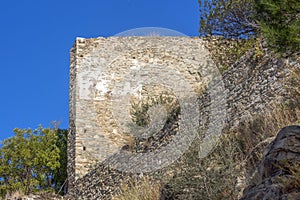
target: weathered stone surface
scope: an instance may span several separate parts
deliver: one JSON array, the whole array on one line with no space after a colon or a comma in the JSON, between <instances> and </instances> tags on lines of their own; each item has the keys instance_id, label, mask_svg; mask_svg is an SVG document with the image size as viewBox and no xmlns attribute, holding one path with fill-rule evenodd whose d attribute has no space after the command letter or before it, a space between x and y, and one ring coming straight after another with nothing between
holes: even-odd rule
<instances>
[{"instance_id":1,"label":"weathered stone surface","mask_svg":"<svg viewBox=\"0 0 300 200\"><path fill-rule=\"evenodd\" d=\"M132 140L120 127L115 115L129 108L124 101L124 107L120 107L120 112L113 112L111 108L118 109L111 104L117 101L111 98L114 91L122 91L127 92L138 98L141 96L148 96L147 92L140 83L141 76L145 76L150 74L154 82L159 76L161 81L173 83L173 89L180 88L179 84L184 80L189 83L196 93L200 93L203 89L203 87L210 77L203 76L203 74L210 73L206 63L208 55L199 53L203 48L197 38L179 37L112 37L108 38L100 38L90 39L78 38L71 52L70 83L70 122L69 149L75 149L70 152L69 157L70 161L69 172L72 181L85 175L95 163L103 161L113 154L118 152L121 148ZM127 80L123 76L130 71L138 77ZM115 83L122 79L125 83L119 86ZM201 70L202 76L198 73ZM180 74L180 78L175 74ZM158 69L153 70L154 66Z\"/></svg>"},{"instance_id":2,"label":"weathered stone surface","mask_svg":"<svg viewBox=\"0 0 300 200\"><path fill-rule=\"evenodd\" d=\"M289 126L282 129L278 134L273 142L268 146L261 164L260 165L255 179L256 181L250 186L244 190L244 195L240 200L263 200L261 199L270 200L295 200L300 199L300 190L299 185L295 187L290 181L292 178L296 178L290 172L292 166L300 167L300 126Z\"/></svg>"},{"instance_id":3,"label":"weathered stone surface","mask_svg":"<svg viewBox=\"0 0 300 200\"><path fill-rule=\"evenodd\" d=\"M178 127L176 121L181 116L175 116L175 121L163 130L147 140L134 140L134 146L129 146L128 142L132 138L127 138L118 127L110 110L111 104L111 89L107 82L117 80L129 69L136 69L137 61L142 67L150 64L161 65L169 65L180 72L191 84L194 90L199 92L199 99L200 115L204 118L200 121L201 129L205 129L210 120L208 107L217 100L206 94L205 87L212 80L196 73L204 55L197 55L199 48L209 45L207 39L204 43L200 38L174 38L144 37L112 38L98 38L90 39L78 38L71 51L70 82L70 127L68 147L68 158L69 194L71 198L90 199L108 199L117 191L121 181L126 180L129 176L112 169L108 169L103 165L107 157L107 152L111 155L116 154L120 151L139 152L147 152L164 145L175 135ZM237 126L242 121L256 113L263 112L271 102L281 102L285 94L285 88L281 85L286 73L284 70L285 64L282 60L278 59L267 53L262 56L260 62L253 59L254 53L250 52L243 56L230 68L222 76L227 94L226 100L227 106L227 114L226 123L229 128ZM95 74L94 79L86 79L85 73ZM142 94L146 96L151 92L143 89ZM218 125L220 121L214 121L212 125ZM169 75L164 78L169 79L173 77ZM174 84L180 81L173 79ZM150 69L144 73L152 73ZM85 84L84 88L78 83ZM101 73L105 69L107 74ZM97 91L92 87L98 87ZM133 93L138 90L133 89Z\"/></svg>"}]
</instances>

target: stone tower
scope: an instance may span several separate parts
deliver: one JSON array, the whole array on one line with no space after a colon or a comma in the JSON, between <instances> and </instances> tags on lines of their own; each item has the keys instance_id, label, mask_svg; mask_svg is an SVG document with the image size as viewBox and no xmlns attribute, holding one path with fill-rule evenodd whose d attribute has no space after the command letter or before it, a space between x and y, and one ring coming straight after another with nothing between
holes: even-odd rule
<instances>
[{"instance_id":1,"label":"stone tower","mask_svg":"<svg viewBox=\"0 0 300 200\"><path fill-rule=\"evenodd\" d=\"M68 175L70 194L77 198L84 199L100 199L117 191L119 180L107 173L103 175L102 168L95 168L96 164L101 163L105 164L121 151L128 149L136 135L132 135L129 123L132 119L131 113L132 103L141 101L148 97L155 98L167 93L171 97L189 96L189 90L199 97L199 107L200 117L209 118L209 123L201 119L199 126L202 130L217 127L220 132L223 122L230 128L235 126L252 115L261 112L274 102L281 102L286 93L282 84L284 77L282 70L285 65L280 59L274 58L271 54L265 53L260 59L263 64L259 64L254 58L255 52L250 51L239 59L227 70L221 75L221 79L216 79L218 72L211 64L208 52L203 50L203 45L211 47L212 51L218 52L218 39L213 38L205 43L201 38L179 37L116 37L87 39L83 38L77 38L71 51L70 68L70 126L68 140ZM134 163L123 163L130 168L135 169ZM199 115L194 116L191 111L191 118L182 122L191 121ZM105 183L109 179L114 179L110 187ZM205 96L209 88L214 91ZM222 89L226 90L227 95L222 94ZM224 82L224 88L217 89ZM215 111L216 118L210 113ZM176 145L176 150L180 149L180 145ZM184 141L176 144L186 144ZM155 110L156 115L160 110ZM109 174L112 170L107 170Z\"/></svg>"},{"instance_id":2,"label":"stone tower","mask_svg":"<svg viewBox=\"0 0 300 200\"><path fill-rule=\"evenodd\" d=\"M155 81L172 83L165 89L170 91L175 90L186 93L188 89L179 86L180 82L185 81L184 85L190 85L190 89L196 94L201 93L204 87L205 78L198 72L204 73L210 61L201 44L201 39L197 38L183 37L114 37L104 38L100 37L91 39L77 38L75 44L71 50L70 69L70 122L69 145L69 162L68 171L70 184L87 173L95 164L103 161L118 151L133 138L124 133L124 127L120 122L120 117L115 114L131 108L128 102L119 102L118 106L114 103L113 97L117 90L119 95L126 94L134 98L138 99L146 95L159 95L159 90L160 84L153 84ZM139 80L146 76L150 77L151 89ZM116 111L115 107L119 107L120 111Z\"/></svg>"}]
</instances>

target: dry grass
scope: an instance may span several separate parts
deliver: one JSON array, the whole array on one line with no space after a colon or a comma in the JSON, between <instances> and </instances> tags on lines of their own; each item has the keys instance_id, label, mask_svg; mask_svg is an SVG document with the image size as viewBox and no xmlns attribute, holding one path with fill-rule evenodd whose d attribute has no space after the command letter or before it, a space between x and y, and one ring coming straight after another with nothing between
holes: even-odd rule
<instances>
[{"instance_id":1,"label":"dry grass","mask_svg":"<svg viewBox=\"0 0 300 200\"><path fill-rule=\"evenodd\" d=\"M24 192L22 191L16 191L10 194L6 194L6 195L4 199L7 200L11 200L20 199L25 196Z\"/></svg>"},{"instance_id":2,"label":"dry grass","mask_svg":"<svg viewBox=\"0 0 300 200\"><path fill-rule=\"evenodd\" d=\"M300 163L296 163L290 164L291 163L286 163L284 166L285 169L283 170L287 171L287 173L291 175L286 179L281 179L280 181L284 186L285 193L286 192L290 192L296 189L299 191L300 189L300 169L299 165Z\"/></svg>"},{"instance_id":3,"label":"dry grass","mask_svg":"<svg viewBox=\"0 0 300 200\"><path fill-rule=\"evenodd\" d=\"M204 200L217 199L240 199L242 191L248 184L252 184L255 178L255 170L259 161L263 158L263 153L266 147L274 138L280 129L286 126L294 124L300 124L300 108L290 109L286 106L273 104L269 112L265 112L264 115L254 117L240 125L238 129L226 132L222 137L211 154L201 161L198 157L197 150L200 145L195 140L195 143L179 164L182 170L178 172L175 178L165 185L162 193L170 199L200 199Z\"/></svg>"},{"instance_id":4,"label":"dry grass","mask_svg":"<svg viewBox=\"0 0 300 200\"><path fill-rule=\"evenodd\" d=\"M289 90L291 99L287 102L279 104L273 104L269 106L263 114L256 115L246 121L242 122L237 129L225 132L221 137L219 142L209 156L202 160L199 159L197 153L200 145L196 141L178 165L182 168L170 182L166 184L164 189L162 190L169 199L201 199L205 200L216 199L240 199L242 191L245 187L253 182L257 182L255 175L255 170L259 162L262 158L265 148L274 138L281 128L290 125L300 125L300 69L295 69L286 83ZM300 172L299 166L291 169L292 177L287 185L293 185L299 188Z\"/></svg>"},{"instance_id":5,"label":"dry grass","mask_svg":"<svg viewBox=\"0 0 300 200\"><path fill-rule=\"evenodd\" d=\"M8 194L6 194L5 198L2 200L14 200L31 199L35 199L52 200L62 200L63 198L63 197L54 193L50 191L41 191L37 192L34 194L24 195L26 194L22 191L15 191L15 192ZM0 198L1 200L1 196Z\"/></svg>"},{"instance_id":6,"label":"dry grass","mask_svg":"<svg viewBox=\"0 0 300 200\"><path fill-rule=\"evenodd\" d=\"M122 184L120 193L112 198L114 200L159 200L160 198L160 194L161 184L149 179L144 177L143 179L138 181L133 179L126 183Z\"/></svg>"},{"instance_id":7,"label":"dry grass","mask_svg":"<svg viewBox=\"0 0 300 200\"><path fill-rule=\"evenodd\" d=\"M265 148L274 138L281 128L290 125L300 125L300 69L295 69L292 73L286 84L289 89L291 97L290 101L280 104L271 104L263 114L254 116L250 119L241 123L237 129L224 132L211 154L204 159L199 159L198 154L200 145L198 140L195 141L189 150L170 170L176 171L172 179L161 188L159 184L152 184L150 180L145 179L139 183L133 182L122 187L122 191L119 196L115 197L114 200L146 200L159 199L161 194L166 199L200 199L204 200L219 199L240 199L242 191L246 186L255 182L260 181L255 179L255 170L259 162L262 158ZM296 166L289 166L291 177L289 180L283 180L286 186L286 190L290 190L290 186L300 188L300 169L298 165Z\"/></svg>"}]
</instances>

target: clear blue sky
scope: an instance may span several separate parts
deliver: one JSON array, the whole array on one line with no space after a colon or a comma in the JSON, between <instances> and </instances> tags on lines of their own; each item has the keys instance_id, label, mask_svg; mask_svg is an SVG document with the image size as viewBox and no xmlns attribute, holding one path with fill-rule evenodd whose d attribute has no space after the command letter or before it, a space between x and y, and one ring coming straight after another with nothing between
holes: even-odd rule
<instances>
[{"instance_id":1,"label":"clear blue sky","mask_svg":"<svg viewBox=\"0 0 300 200\"><path fill-rule=\"evenodd\" d=\"M1 68L0 77L0 140L12 136L14 128L36 128L40 123L45 127L50 126L50 122L55 120L61 122L60 128L68 129L69 107L69 51L76 37L87 37L112 36L120 32L130 29L142 27L161 27L175 30L190 36L198 36L199 13L198 0L88 0L84 1L74 0L3 0L0 4L0 64Z\"/></svg>"}]
</instances>

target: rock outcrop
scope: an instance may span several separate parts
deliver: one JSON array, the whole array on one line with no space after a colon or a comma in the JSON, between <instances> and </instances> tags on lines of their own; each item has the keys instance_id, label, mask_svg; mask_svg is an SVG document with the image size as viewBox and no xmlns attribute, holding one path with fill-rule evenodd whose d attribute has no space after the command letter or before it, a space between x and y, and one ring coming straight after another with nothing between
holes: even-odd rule
<instances>
[{"instance_id":1,"label":"rock outcrop","mask_svg":"<svg viewBox=\"0 0 300 200\"><path fill-rule=\"evenodd\" d=\"M244 190L244 195L240 200L300 200L300 126L289 126L282 129L278 134L275 139L267 148L262 161L259 166L257 174L252 182L254 182Z\"/></svg>"}]
</instances>

